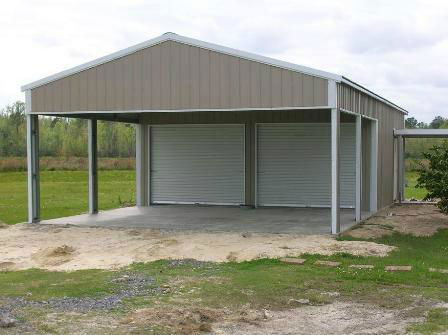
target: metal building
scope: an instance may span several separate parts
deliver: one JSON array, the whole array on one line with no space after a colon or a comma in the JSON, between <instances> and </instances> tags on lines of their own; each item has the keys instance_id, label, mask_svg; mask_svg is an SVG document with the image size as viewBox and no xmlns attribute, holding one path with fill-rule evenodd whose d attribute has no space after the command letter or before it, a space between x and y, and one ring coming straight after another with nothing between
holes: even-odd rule
<instances>
[{"instance_id":1,"label":"metal building","mask_svg":"<svg viewBox=\"0 0 448 335\"><path fill-rule=\"evenodd\" d=\"M26 96L28 130L29 202L29 222L40 221L38 145L38 115L48 115L89 119L90 213L98 211L97 172L96 119L135 123L137 128L137 206L148 206L155 204L193 204L261 206L320 207L331 209L331 232L340 232L340 208L352 208L357 221L392 203L397 196L397 160L394 130L404 128L405 110L345 77L185 37L172 33L166 33L159 37L23 86Z\"/></svg>"}]
</instances>

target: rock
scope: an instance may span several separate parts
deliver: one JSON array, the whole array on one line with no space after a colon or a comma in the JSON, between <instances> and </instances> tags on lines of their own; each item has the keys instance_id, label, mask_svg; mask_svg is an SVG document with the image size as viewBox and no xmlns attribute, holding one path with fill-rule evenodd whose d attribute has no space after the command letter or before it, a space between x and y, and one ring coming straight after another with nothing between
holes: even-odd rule
<instances>
[{"instance_id":1,"label":"rock","mask_svg":"<svg viewBox=\"0 0 448 335\"><path fill-rule=\"evenodd\" d=\"M441 273L448 274L448 269L443 269L433 268L429 268L429 271L432 272L436 272Z\"/></svg>"},{"instance_id":2,"label":"rock","mask_svg":"<svg viewBox=\"0 0 448 335\"><path fill-rule=\"evenodd\" d=\"M285 257L287 258L282 258L281 257L280 262L288 264L301 265L303 265L306 261L306 259L296 258L291 258Z\"/></svg>"},{"instance_id":3,"label":"rock","mask_svg":"<svg viewBox=\"0 0 448 335\"><path fill-rule=\"evenodd\" d=\"M325 295L331 297L336 297L340 296L340 293L338 292L323 292L322 295Z\"/></svg>"},{"instance_id":4,"label":"rock","mask_svg":"<svg viewBox=\"0 0 448 335\"><path fill-rule=\"evenodd\" d=\"M249 232L245 232L240 235L244 238L250 238L252 235L253 234Z\"/></svg>"},{"instance_id":5,"label":"rock","mask_svg":"<svg viewBox=\"0 0 448 335\"><path fill-rule=\"evenodd\" d=\"M354 264L349 266L350 268L361 269L373 269L374 267L374 265L364 265L358 264Z\"/></svg>"},{"instance_id":6,"label":"rock","mask_svg":"<svg viewBox=\"0 0 448 335\"><path fill-rule=\"evenodd\" d=\"M395 272L406 271L410 271L412 270L412 266L385 266L385 271Z\"/></svg>"},{"instance_id":7,"label":"rock","mask_svg":"<svg viewBox=\"0 0 448 335\"><path fill-rule=\"evenodd\" d=\"M316 265L332 267L337 267L341 265L341 263L339 262L331 261L327 261L319 260L314 263Z\"/></svg>"},{"instance_id":8,"label":"rock","mask_svg":"<svg viewBox=\"0 0 448 335\"><path fill-rule=\"evenodd\" d=\"M293 303L297 304L304 305L310 304L310 300L308 299L290 299L288 302L288 304L292 304Z\"/></svg>"},{"instance_id":9,"label":"rock","mask_svg":"<svg viewBox=\"0 0 448 335\"><path fill-rule=\"evenodd\" d=\"M263 312L263 318L265 319L269 319L271 316L268 310L264 309Z\"/></svg>"},{"instance_id":10,"label":"rock","mask_svg":"<svg viewBox=\"0 0 448 335\"><path fill-rule=\"evenodd\" d=\"M9 316L4 314L0 314L0 328L8 328L13 327L15 326L17 321Z\"/></svg>"}]
</instances>

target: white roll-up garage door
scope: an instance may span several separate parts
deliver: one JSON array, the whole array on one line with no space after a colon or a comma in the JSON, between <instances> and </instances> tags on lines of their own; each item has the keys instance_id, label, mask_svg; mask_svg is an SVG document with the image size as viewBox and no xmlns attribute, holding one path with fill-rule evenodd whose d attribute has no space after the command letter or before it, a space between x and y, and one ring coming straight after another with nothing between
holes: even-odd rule
<instances>
[{"instance_id":1,"label":"white roll-up garage door","mask_svg":"<svg viewBox=\"0 0 448 335\"><path fill-rule=\"evenodd\" d=\"M150 163L151 167L150 189L151 189L151 203L220 204L239 205L244 203L244 125L163 125L159 126L151 126L151 137L150 141L151 153Z\"/></svg>"},{"instance_id":2,"label":"white roll-up garage door","mask_svg":"<svg viewBox=\"0 0 448 335\"><path fill-rule=\"evenodd\" d=\"M257 129L257 204L261 206L290 206L331 207L331 131L330 124L322 123L302 123L300 124L258 124ZM341 201L341 207L354 207L355 201L355 123L341 123L340 155L341 163L340 167Z\"/></svg>"}]
</instances>

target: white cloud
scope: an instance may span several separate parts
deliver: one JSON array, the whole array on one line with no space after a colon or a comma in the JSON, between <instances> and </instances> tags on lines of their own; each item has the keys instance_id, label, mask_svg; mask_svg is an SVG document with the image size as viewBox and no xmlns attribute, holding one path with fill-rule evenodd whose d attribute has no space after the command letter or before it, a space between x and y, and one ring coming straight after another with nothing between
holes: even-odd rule
<instances>
[{"instance_id":1,"label":"white cloud","mask_svg":"<svg viewBox=\"0 0 448 335\"><path fill-rule=\"evenodd\" d=\"M448 114L442 108L448 104L448 24L446 17L448 1L414 1L406 0L386 1L348 0L344 1L264 0L193 1L169 0L162 1L128 0L16 0L3 3L0 15L0 40L2 44L0 55L0 107L23 97L20 86L31 81L154 37L168 31L278 58L296 63L342 74L374 90L406 108L419 120L430 121L434 116Z\"/></svg>"}]
</instances>

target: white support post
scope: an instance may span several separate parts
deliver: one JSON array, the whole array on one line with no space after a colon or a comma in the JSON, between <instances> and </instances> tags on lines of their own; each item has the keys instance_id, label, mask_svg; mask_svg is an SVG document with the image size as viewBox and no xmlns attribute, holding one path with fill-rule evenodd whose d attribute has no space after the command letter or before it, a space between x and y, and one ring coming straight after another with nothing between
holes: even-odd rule
<instances>
[{"instance_id":1,"label":"white support post","mask_svg":"<svg viewBox=\"0 0 448 335\"><path fill-rule=\"evenodd\" d=\"M405 201L405 193L406 187L405 188L406 181L405 183L406 178L405 173L406 168L405 167L406 143L406 139L404 136L402 139L402 157L401 170L402 168L401 175L401 202Z\"/></svg>"},{"instance_id":2,"label":"white support post","mask_svg":"<svg viewBox=\"0 0 448 335\"><path fill-rule=\"evenodd\" d=\"M355 200L355 218L356 222L360 222L362 217L361 213L362 181L362 120L361 115L357 115L356 118L356 152L355 157L356 155L355 174L356 183Z\"/></svg>"},{"instance_id":3,"label":"white support post","mask_svg":"<svg viewBox=\"0 0 448 335\"><path fill-rule=\"evenodd\" d=\"M27 113L26 117L27 121L27 154L28 176L28 223L36 223L40 221L40 187L39 164L39 135L38 116L29 114L31 106L30 94L28 90L26 93L26 103Z\"/></svg>"},{"instance_id":4,"label":"white support post","mask_svg":"<svg viewBox=\"0 0 448 335\"><path fill-rule=\"evenodd\" d=\"M150 129L149 125L145 124L137 124L136 127L136 202L138 207L146 206L150 206L150 154L149 150L150 146Z\"/></svg>"},{"instance_id":5,"label":"white support post","mask_svg":"<svg viewBox=\"0 0 448 335\"><path fill-rule=\"evenodd\" d=\"M371 164L370 169L371 173L370 184L370 212L373 213L377 212L378 208L378 194L377 190L378 186L378 130L378 120L371 120L371 158L370 160Z\"/></svg>"},{"instance_id":6,"label":"white support post","mask_svg":"<svg viewBox=\"0 0 448 335\"><path fill-rule=\"evenodd\" d=\"M89 177L89 213L94 214L98 213L98 172L97 137L97 120L88 120L88 139Z\"/></svg>"},{"instance_id":7,"label":"white support post","mask_svg":"<svg viewBox=\"0 0 448 335\"><path fill-rule=\"evenodd\" d=\"M399 203L401 203L403 199L403 165L404 161L403 156L404 158L403 146L404 148L403 141L404 143L403 138L402 136L398 136L397 140L398 150L398 176L397 180L398 186L397 184L398 192L398 199Z\"/></svg>"},{"instance_id":8,"label":"white support post","mask_svg":"<svg viewBox=\"0 0 448 335\"><path fill-rule=\"evenodd\" d=\"M340 231L340 182L339 178L340 162L340 110L334 107L331 111L331 186L332 195L331 208L331 230L332 234L338 234Z\"/></svg>"}]
</instances>

